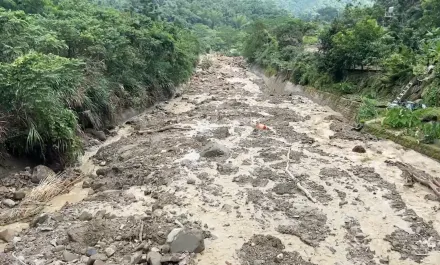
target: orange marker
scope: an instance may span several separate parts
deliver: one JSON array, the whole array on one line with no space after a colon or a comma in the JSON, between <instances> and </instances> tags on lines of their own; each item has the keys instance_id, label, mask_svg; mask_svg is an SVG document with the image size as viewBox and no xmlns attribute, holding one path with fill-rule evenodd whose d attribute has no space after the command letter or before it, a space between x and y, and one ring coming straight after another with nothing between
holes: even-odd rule
<instances>
[{"instance_id":1,"label":"orange marker","mask_svg":"<svg viewBox=\"0 0 440 265\"><path fill-rule=\"evenodd\" d=\"M260 124L257 124L256 128L260 130L268 130L268 127L266 125L262 124L258 123Z\"/></svg>"}]
</instances>

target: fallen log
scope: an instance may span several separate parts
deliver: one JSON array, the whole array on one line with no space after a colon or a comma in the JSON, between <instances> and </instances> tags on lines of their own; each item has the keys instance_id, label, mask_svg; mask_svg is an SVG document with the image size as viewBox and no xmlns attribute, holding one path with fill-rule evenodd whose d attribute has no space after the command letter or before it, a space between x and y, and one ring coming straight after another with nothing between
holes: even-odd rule
<instances>
[{"instance_id":1,"label":"fallen log","mask_svg":"<svg viewBox=\"0 0 440 265\"><path fill-rule=\"evenodd\" d=\"M289 167L290 155L291 151L291 147L290 146L287 155L287 159L286 166L285 170L288 175L292 178L296 185L306 196L309 199L314 203L318 202L317 201L306 188L304 188L294 175L290 172Z\"/></svg>"},{"instance_id":2,"label":"fallen log","mask_svg":"<svg viewBox=\"0 0 440 265\"><path fill-rule=\"evenodd\" d=\"M137 134L150 134L162 132L170 130L192 130L192 128L190 127L184 127L177 125L168 125L170 126L166 126L159 129L154 130L150 130L138 131Z\"/></svg>"},{"instance_id":3,"label":"fallen log","mask_svg":"<svg viewBox=\"0 0 440 265\"><path fill-rule=\"evenodd\" d=\"M424 171L422 170L417 169L412 166L401 162L385 161L389 164L397 166L401 171L405 173L417 182L433 190L433 191L440 199L440 179L436 177L430 175Z\"/></svg>"}]
</instances>

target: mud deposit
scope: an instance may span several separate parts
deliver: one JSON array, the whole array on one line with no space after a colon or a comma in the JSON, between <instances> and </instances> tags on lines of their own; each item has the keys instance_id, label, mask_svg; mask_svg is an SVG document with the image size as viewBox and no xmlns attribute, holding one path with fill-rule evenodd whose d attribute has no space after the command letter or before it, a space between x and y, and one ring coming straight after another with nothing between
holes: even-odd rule
<instances>
[{"instance_id":1,"label":"mud deposit","mask_svg":"<svg viewBox=\"0 0 440 265\"><path fill-rule=\"evenodd\" d=\"M438 175L439 163L391 142L353 131L340 115L301 96L273 95L266 93L262 80L247 70L241 58L215 57L213 67L206 71L198 70L181 96L150 110L114 130L120 137L104 145L91 157L85 157L81 170L86 177L67 197L77 199L59 209L55 208L34 220L30 228L18 232L0 255L0 264L122 264L147 263L146 255L151 251L163 254L162 264L237 265L293 265L365 265L386 264L397 265L440 265L440 217L438 201L428 200L432 195L430 190L418 184L408 188L401 170L388 161L402 161L433 175ZM173 257L166 239L169 233L180 226L203 233L196 240L205 239L202 253ZM288 149L291 148L289 170L317 202L310 201L285 171ZM254 129L258 121L270 128L262 131ZM352 152L354 146L363 146L367 153ZM162 128L169 128L160 132L152 132ZM27 185L28 177L20 185Z\"/></svg>"}]
</instances>

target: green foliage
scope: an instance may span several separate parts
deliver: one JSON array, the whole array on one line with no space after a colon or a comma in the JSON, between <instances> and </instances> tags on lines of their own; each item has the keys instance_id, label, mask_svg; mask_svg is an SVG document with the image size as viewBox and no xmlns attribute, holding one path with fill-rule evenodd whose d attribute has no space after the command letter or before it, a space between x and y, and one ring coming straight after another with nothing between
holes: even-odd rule
<instances>
[{"instance_id":1,"label":"green foliage","mask_svg":"<svg viewBox=\"0 0 440 265\"><path fill-rule=\"evenodd\" d=\"M381 51L383 51L380 40L384 33L383 29L379 26L375 20L371 19L365 19L357 22L352 28L338 32L332 39L334 46L334 48L329 52L331 57L337 57L339 62L344 69L350 69L359 66L361 67L377 63L381 56Z\"/></svg>"},{"instance_id":2,"label":"green foliage","mask_svg":"<svg viewBox=\"0 0 440 265\"><path fill-rule=\"evenodd\" d=\"M262 22L254 22L248 31L248 36L243 46L243 55L252 63L256 63L264 65L268 65L264 62L266 62L271 60L272 53L277 51L278 44L275 38L271 35Z\"/></svg>"},{"instance_id":3,"label":"green foliage","mask_svg":"<svg viewBox=\"0 0 440 265\"><path fill-rule=\"evenodd\" d=\"M341 82L333 85L333 89L343 94L351 94L355 92L355 86L353 84L346 82Z\"/></svg>"},{"instance_id":4,"label":"green foliage","mask_svg":"<svg viewBox=\"0 0 440 265\"><path fill-rule=\"evenodd\" d=\"M390 127L395 129L406 128L410 128L417 127L421 123L419 119L416 114L412 111L405 108L392 108L394 109L389 109L386 113L385 119L383 120L383 124Z\"/></svg>"},{"instance_id":5,"label":"green foliage","mask_svg":"<svg viewBox=\"0 0 440 265\"><path fill-rule=\"evenodd\" d=\"M317 36L304 36L303 39L303 43L307 45L311 45L319 43L317 42L319 41Z\"/></svg>"},{"instance_id":6,"label":"green foliage","mask_svg":"<svg viewBox=\"0 0 440 265\"><path fill-rule=\"evenodd\" d=\"M338 9L334 7L327 6L317 10L318 16L319 14L318 18L323 21L329 22L333 20L339 15L339 11Z\"/></svg>"},{"instance_id":7,"label":"green foliage","mask_svg":"<svg viewBox=\"0 0 440 265\"><path fill-rule=\"evenodd\" d=\"M99 129L112 121L113 114L117 111L129 107L146 107L157 99L169 97L175 87L189 78L197 60L200 48L195 36L175 24L157 21L150 17L151 13L143 9L144 14L126 13L109 8L98 7L85 0L60 0L55 2L43 1L40 9L26 1L16 1L24 6L15 5L16 9L22 8L26 11L6 11L0 7L0 112L9 117L17 117L8 123L6 134L2 139L4 144L13 152L19 155L31 155L50 161L62 158L62 163L73 161L81 151L78 135L81 126ZM39 15L30 15L25 12L40 13ZM148 0L141 3L148 6Z\"/></svg>"},{"instance_id":8,"label":"green foliage","mask_svg":"<svg viewBox=\"0 0 440 265\"><path fill-rule=\"evenodd\" d=\"M53 147L62 154L66 154L68 159L75 158L80 150L78 144L79 140L76 135L77 125L77 118L74 111L69 108L81 103L82 98L78 97L78 90L81 80L81 61L60 57L53 55L45 55L32 52L18 58L12 64L2 64L0 69L1 77L0 85L2 89L0 95L4 111L16 117L12 128L8 131L7 146L17 153L41 151L44 156Z\"/></svg>"},{"instance_id":9,"label":"green foliage","mask_svg":"<svg viewBox=\"0 0 440 265\"><path fill-rule=\"evenodd\" d=\"M440 108L427 107L429 108L415 110L414 113L419 119L424 119L428 117L437 117L438 120L440 120Z\"/></svg>"},{"instance_id":10,"label":"green foliage","mask_svg":"<svg viewBox=\"0 0 440 265\"><path fill-rule=\"evenodd\" d=\"M427 144L431 144L434 143L435 139L440 139L440 124L436 122L437 123L426 123L422 125L422 129L421 130L423 133L423 143Z\"/></svg>"},{"instance_id":11,"label":"green foliage","mask_svg":"<svg viewBox=\"0 0 440 265\"><path fill-rule=\"evenodd\" d=\"M371 5L374 1L366 0L359 1L345 0L336 1L326 0L278 0L279 4L284 8L291 11L296 15L304 19L311 19L316 18L320 19L324 21L331 21L338 13L338 11L343 9L347 5L359 3L367 6Z\"/></svg>"},{"instance_id":12,"label":"green foliage","mask_svg":"<svg viewBox=\"0 0 440 265\"><path fill-rule=\"evenodd\" d=\"M437 81L430 84L430 85L426 87L422 96L425 103L429 106L440 106L440 82Z\"/></svg>"},{"instance_id":13,"label":"green foliage","mask_svg":"<svg viewBox=\"0 0 440 265\"><path fill-rule=\"evenodd\" d=\"M378 116L378 112L376 107L377 103L377 101L373 99L367 98L363 97L365 98L362 98L362 103L359 108L356 118L357 123L358 122L364 122L375 118Z\"/></svg>"}]
</instances>

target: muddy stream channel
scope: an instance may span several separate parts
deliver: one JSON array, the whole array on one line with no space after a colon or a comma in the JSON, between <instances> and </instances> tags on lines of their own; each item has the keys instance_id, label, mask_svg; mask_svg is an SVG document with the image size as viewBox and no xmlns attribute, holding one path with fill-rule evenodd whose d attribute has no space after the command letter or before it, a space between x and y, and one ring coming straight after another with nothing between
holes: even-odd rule
<instances>
[{"instance_id":1,"label":"muddy stream channel","mask_svg":"<svg viewBox=\"0 0 440 265\"><path fill-rule=\"evenodd\" d=\"M27 223L16 223L0 229L10 228L15 234L14 240L7 245L1 243L0 264L123 264L276 265L364 265L387 264L395 265L440 264L440 222L439 201L429 189L417 183L410 187L405 185L405 175L394 162L403 162L436 176L440 169L438 162L388 141L380 140L370 135L354 131L341 115L302 96L270 93L262 79L247 70L240 58L216 57L210 70L198 70L180 96L133 118L128 123L115 128L115 135L102 144L87 151L79 168L85 178L68 193L56 197L48 203L41 218ZM256 123L268 125L268 130L255 130ZM296 181L309 192L309 197L297 186ZM288 160L290 175L285 171Z\"/></svg>"}]
</instances>

